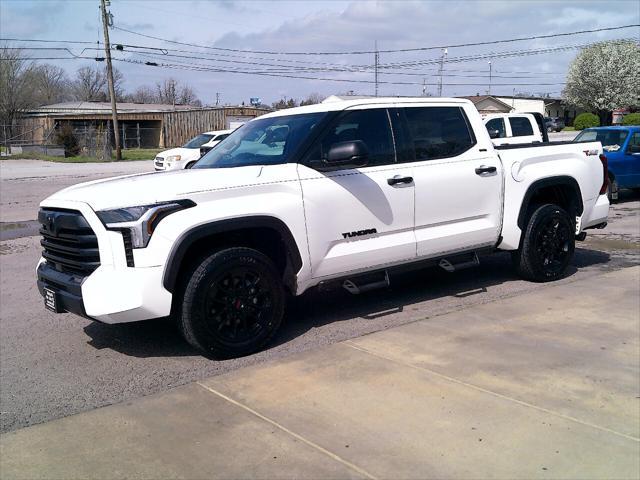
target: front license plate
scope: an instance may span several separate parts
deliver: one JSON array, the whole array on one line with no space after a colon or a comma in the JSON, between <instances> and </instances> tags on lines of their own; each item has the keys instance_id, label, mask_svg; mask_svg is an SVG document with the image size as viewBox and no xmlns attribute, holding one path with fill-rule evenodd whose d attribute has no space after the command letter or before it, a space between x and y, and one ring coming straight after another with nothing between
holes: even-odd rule
<instances>
[{"instance_id":1,"label":"front license plate","mask_svg":"<svg viewBox=\"0 0 640 480\"><path fill-rule=\"evenodd\" d=\"M50 289L45 287L44 290L44 300L45 308L55 313L62 313L58 305L57 297L56 292Z\"/></svg>"}]
</instances>

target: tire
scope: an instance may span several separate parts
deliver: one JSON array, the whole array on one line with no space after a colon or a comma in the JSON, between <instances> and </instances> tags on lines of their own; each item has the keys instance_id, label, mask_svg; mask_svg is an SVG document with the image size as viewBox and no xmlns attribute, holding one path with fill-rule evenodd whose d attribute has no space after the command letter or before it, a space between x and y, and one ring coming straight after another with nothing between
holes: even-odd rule
<instances>
[{"instance_id":1,"label":"tire","mask_svg":"<svg viewBox=\"0 0 640 480\"><path fill-rule=\"evenodd\" d=\"M228 248L216 252L207 257L184 280L183 304L178 309L178 325L184 337L188 343L208 356L221 359L248 355L260 349L272 339L281 325L285 306L284 288L279 273L271 260L260 252L247 248Z\"/></svg>"},{"instance_id":2,"label":"tire","mask_svg":"<svg viewBox=\"0 0 640 480\"><path fill-rule=\"evenodd\" d=\"M520 248L511 255L517 273L525 279L537 282L544 282L557 280L564 276L573 256L575 248L575 225L568 213L559 206L551 204L545 204L535 208L529 217Z\"/></svg>"},{"instance_id":3,"label":"tire","mask_svg":"<svg viewBox=\"0 0 640 480\"><path fill-rule=\"evenodd\" d=\"M617 181L613 178L610 177L607 188L607 196L611 204L618 203L619 199L619 189Z\"/></svg>"},{"instance_id":4,"label":"tire","mask_svg":"<svg viewBox=\"0 0 640 480\"><path fill-rule=\"evenodd\" d=\"M187 163L184 168L185 169L190 169L196 162L197 161L193 161L188 163Z\"/></svg>"}]
</instances>

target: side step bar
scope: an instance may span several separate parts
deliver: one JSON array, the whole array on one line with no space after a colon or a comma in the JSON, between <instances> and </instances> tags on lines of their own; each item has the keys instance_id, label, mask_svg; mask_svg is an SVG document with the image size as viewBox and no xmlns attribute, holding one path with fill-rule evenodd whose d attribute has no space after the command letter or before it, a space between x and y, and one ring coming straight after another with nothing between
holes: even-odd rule
<instances>
[{"instance_id":1,"label":"side step bar","mask_svg":"<svg viewBox=\"0 0 640 480\"><path fill-rule=\"evenodd\" d=\"M453 257L451 259L445 258L441 259L438 265L446 271L450 273L464 269L474 267L479 265L480 263L477 253L474 252L470 255L468 255Z\"/></svg>"},{"instance_id":2,"label":"side step bar","mask_svg":"<svg viewBox=\"0 0 640 480\"><path fill-rule=\"evenodd\" d=\"M388 287L390 283L388 272L389 271L385 270L377 273L363 275L347 279L344 280L342 285L345 290L354 295L360 294L371 290Z\"/></svg>"}]
</instances>

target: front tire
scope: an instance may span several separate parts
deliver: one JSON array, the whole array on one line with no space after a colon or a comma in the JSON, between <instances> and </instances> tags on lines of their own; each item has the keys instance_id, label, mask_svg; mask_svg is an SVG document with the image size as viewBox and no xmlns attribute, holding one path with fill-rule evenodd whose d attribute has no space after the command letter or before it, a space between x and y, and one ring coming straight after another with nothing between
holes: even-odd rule
<instances>
[{"instance_id":1,"label":"front tire","mask_svg":"<svg viewBox=\"0 0 640 480\"><path fill-rule=\"evenodd\" d=\"M544 282L556 280L564 276L574 253L575 247L575 228L574 223L568 213L558 205L546 204L536 208L530 216L520 248L511 255L516 271L525 279L537 282Z\"/></svg>"},{"instance_id":2,"label":"front tire","mask_svg":"<svg viewBox=\"0 0 640 480\"><path fill-rule=\"evenodd\" d=\"M283 286L279 273L271 260L260 252L247 248L228 248L214 253L204 259L188 278L185 278L184 299L178 321L181 332L188 343L208 356L216 358L231 358L247 355L260 349L272 339L282 322L285 304L285 296Z\"/></svg>"}]
</instances>

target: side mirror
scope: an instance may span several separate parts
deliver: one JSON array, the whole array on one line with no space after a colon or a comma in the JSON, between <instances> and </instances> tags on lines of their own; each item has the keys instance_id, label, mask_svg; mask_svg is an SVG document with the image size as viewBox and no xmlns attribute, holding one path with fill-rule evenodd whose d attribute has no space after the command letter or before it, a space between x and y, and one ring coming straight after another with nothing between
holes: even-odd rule
<instances>
[{"instance_id":1,"label":"side mirror","mask_svg":"<svg viewBox=\"0 0 640 480\"><path fill-rule=\"evenodd\" d=\"M360 140L356 140L354 141L350 141L335 143L330 148L327 157L323 162L328 166L339 166L345 168L357 168L366 166L368 163L368 150L364 142Z\"/></svg>"},{"instance_id":2,"label":"side mirror","mask_svg":"<svg viewBox=\"0 0 640 480\"><path fill-rule=\"evenodd\" d=\"M498 130L489 130L489 135L491 139L500 138L500 131Z\"/></svg>"}]
</instances>

